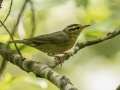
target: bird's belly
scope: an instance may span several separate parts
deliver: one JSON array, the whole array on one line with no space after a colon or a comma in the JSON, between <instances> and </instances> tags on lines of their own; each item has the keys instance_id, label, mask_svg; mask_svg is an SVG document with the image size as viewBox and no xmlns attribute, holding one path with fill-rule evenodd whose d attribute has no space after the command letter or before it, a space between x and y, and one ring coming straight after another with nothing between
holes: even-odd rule
<instances>
[{"instance_id":1,"label":"bird's belly","mask_svg":"<svg viewBox=\"0 0 120 90\"><path fill-rule=\"evenodd\" d=\"M63 45L51 44L41 44L40 46L36 47L38 49L46 53L59 53L64 52L72 48L74 45L76 41L77 40L72 40L72 38L69 42L69 43Z\"/></svg>"}]
</instances>

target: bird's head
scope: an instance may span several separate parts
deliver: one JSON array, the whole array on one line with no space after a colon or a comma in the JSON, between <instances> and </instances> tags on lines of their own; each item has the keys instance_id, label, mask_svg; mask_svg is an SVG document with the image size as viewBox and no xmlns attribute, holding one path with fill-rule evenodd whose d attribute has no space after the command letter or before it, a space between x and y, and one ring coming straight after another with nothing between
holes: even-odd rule
<instances>
[{"instance_id":1,"label":"bird's head","mask_svg":"<svg viewBox=\"0 0 120 90\"><path fill-rule=\"evenodd\" d=\"M76 24L72 24L68 26L63 30L63 31L67 33L68 35L78 37L82 30L87 27L91 25L84 25Z\"/></svg>"}]
</instances>

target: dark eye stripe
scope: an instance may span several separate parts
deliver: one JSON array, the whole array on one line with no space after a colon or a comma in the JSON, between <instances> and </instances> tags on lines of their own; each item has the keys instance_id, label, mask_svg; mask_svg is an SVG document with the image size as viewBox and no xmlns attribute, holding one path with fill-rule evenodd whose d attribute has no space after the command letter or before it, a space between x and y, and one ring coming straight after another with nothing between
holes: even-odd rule
<instances>
[{"instance_id":1,"label":"dark eye stripe","mask_svg":"<svg viewBox=\"0 0 120 90\"><path fill-rule=\"evenodd\" d=\"M77 27L73 28L67 28L70 30L75 30L80 28L81 27Z\"/></svg>"},{"instance_id":2,"label":"dark eye stripe","mask_svg":"<svg viewBox=\"0 0 120 90\"><path fill-rule=\"evenodd\" d=\"M67 26L67 28L68 28L79 25L80 24L74 24Z\"/></svg>"}]
</instances>

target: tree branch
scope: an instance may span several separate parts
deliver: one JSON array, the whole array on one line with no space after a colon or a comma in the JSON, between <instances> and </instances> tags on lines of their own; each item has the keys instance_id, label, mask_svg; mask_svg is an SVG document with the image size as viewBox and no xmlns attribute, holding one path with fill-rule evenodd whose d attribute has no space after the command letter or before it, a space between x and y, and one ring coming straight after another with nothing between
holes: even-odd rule
<instances>
[{"instance_id":1,"label":"tree branch","mask_svg":"<svg viewBox=\"0 0 120 90\"><path fill-rule=\"evenodd\" d=\"M43 64L40 62L32 61L20 56L20 55L13 50L8 47L8 45L6 45L0 42L0 55L7 60L13 64L16 65L22 69L27 72L32 72L36 74L36 76L40 77L45 78L55 85L61 90L77 90L72 84L69 79L68 79L64 76L62 76L57 73L50 68L47 64Z\"/></svg>"},{"instance_id":2,"label":"tree branch","mask_svg":"<svg viewBox=\"0 0 120 90\"><path fill-rule=\"evenodd\" d=\"M88 46L89 46L100 43L101 42L105 41L109 39L111 39L120 34L120 30L115 30L115 31L107 33L107 35L101 38L100 38L93 40L80 43L77 43L74 48L72 52L74 54L75 54L80 50L83 48L87 47ZM56 59L55 61L48 65L52 68L56 68L55 67L60 64L60 60L58 60ZM62 58L64 61L69 59L71 56L67 54L68 55L63 55Z\"/></svg>"}]
</instances>

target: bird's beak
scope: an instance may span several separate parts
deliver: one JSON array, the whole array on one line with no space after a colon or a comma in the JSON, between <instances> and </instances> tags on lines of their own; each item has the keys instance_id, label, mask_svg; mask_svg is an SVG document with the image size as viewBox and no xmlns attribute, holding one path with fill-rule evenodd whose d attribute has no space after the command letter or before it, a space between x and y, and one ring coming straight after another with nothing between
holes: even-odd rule
<instances>
[{"instance_id":1,"label":"bird's beak","mask_svg":"<svg viewBox=\"0 0 120 90\"><path fill-rule=\"evenodd\" d=\"M83 25L82 27L83 29L91 25Z\"/></svg>"}]
</instances>

